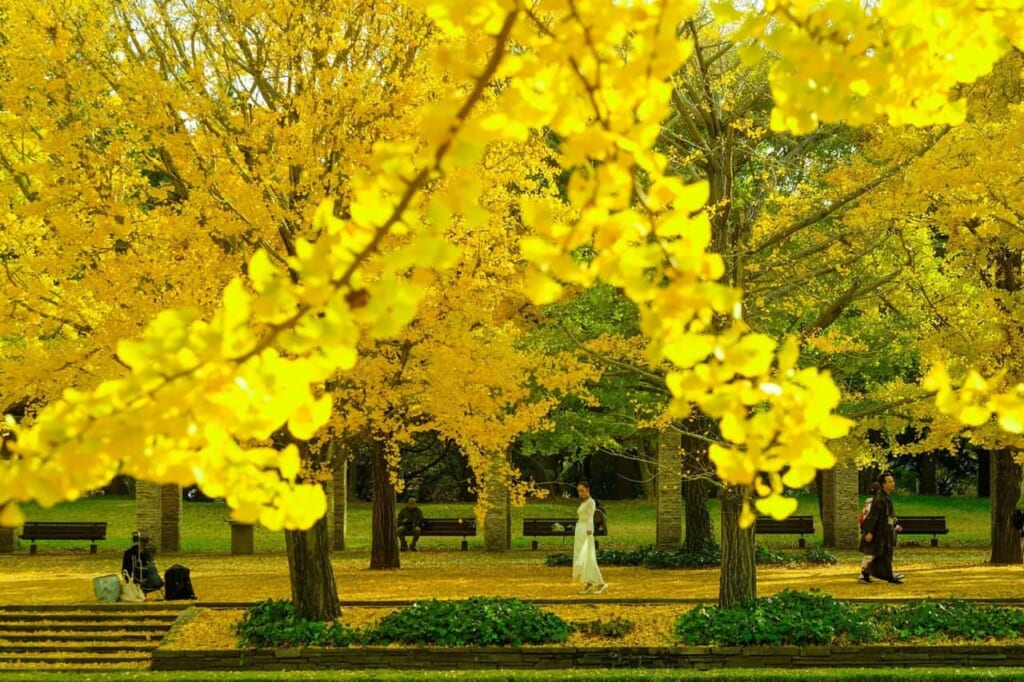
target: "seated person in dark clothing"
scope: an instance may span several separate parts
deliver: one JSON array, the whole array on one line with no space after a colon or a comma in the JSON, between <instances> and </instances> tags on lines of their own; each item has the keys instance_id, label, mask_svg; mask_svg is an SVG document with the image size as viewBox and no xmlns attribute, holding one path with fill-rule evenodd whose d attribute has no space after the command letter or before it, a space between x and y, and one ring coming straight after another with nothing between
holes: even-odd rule
<instances>
[{"instance_id":1,"label":"seated person in dark clothing","mask_svg":"<svg viewBox=\"0 0 1024 682\"><path fill-rule=\"evenodd\" d=\"M163 586L163 581L156 566L154 553L148 546L149 538L135 531L132 535L133 546L124 552L122 560L122 575L126 580L140 585L145 593L158 590Z\"/></svg>"},{"instance_id":2,"label":"seated person in dark clothing","mask_svg":"<svg viewBox=\"0 0 1024 682\"><path fill-rule=\"evenodd\" d=\"M424 516L422 510L416 505L416 499L410 497L407 501L406 506L399 511L397 519L397 532L401 547L403 551L411 549L411 551L418 551L416 546L425 522ZM412 535L411 546L407 545L406 537Z\"/></svg>"}]
</instances>

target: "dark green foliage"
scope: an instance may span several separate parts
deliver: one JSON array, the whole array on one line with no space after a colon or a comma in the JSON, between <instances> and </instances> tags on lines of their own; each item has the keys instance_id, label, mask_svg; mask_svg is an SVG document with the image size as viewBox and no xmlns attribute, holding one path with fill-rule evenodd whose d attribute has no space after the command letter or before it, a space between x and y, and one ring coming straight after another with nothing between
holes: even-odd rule
<instances>
[{"instance_id":1,"label":"dark green foliage","mask_svg":"<svg viewBox=\"0 0 1024 682\"><path fill-rule=\"evenodd\" d=\"M341 624L310 621L297 617L291 603L283 600L269 600L256 604L245 611L242 621L236 627L240 647L332 646L343 647L355 644L388 644L392 643L431 644L444 646L540 644L565 642L573 627L554 614L541 610L532 604L515 599L474 597L466 600L454 601L431 600L417 603L386 616L374 629L356 630Z\"/></svg>"},{"instance_id":2,"label":"dark green foliage","mask_svg":"<svg viewBox=\"0 0 1024 682\"><path fill-rule=\"evenodd\" d=\"M432 600L419 602L386 616L369 635L369 643L380 644L400 643L413 644L429 644L447 646L540 644L565 642L571 631L571 626L555 614L541 610L534 605L517 599L507 598L474 597L466 600Z\"/></svg>"},{"instance_id":3,"label":"dark green foliage","mask_svg":"<svg viewBox=\"0 0 1024 682\"><path fill-rule=\"evenodd\" d=\"M925 600L920 602L882 607L882 614L891 626L895 638L924 638L941 637L960 638L968 640L983 640L991 637L1000 638L1016 638L1024 634L1024 610L957 600Z\"/></svg>"},{"instance_id":4,"label":"dark green foliage","mask_svg":"<svg viewBox=\"0 0 1024 682\"><path fill-rule=\"evenodd\" d=\"M684 550L674 551L661 550L648 545L632 550L598 550L597 555L598 564L604 566L642 566L648 568L673 569L701 568L719 566L721 562L721 552L717 546L703 551L693 552ZM755 559L758 564L781 564L787 561L786 556L762 546L756 546ZM572 566L572 555L568 553L549 554L546 559L546 566Z\"/></svg>"},{"instance_id":5,"label":"dark green foliage","mask_svg":"<svg viewBox=\"0 0 1024 682\"><path fill-rule=\"evenodd\" d=\"M786 590L774 596L748 601L727 609L699 606L679 617L676 622L675 633L678 640L687 645L713 644L726 646L747 645L824 645L834 643L857 643L876 641L880 636L872 616L873 607L854 605L824 595Z\"/></svg>"},{"instance_id":6,"label":"dark green foliage","mask_svg":"<svg viewBox=\"0 0 1024 682\"><path fill-rule=\"evenodd\" d=\"M297 616L291 602L286 600L264 600L245 610L242 620L236 627L240 647L250 647L254 648L273 647L323 646L344 647L361 642L362 636L358 631L336 622L311 621Z\"/></svg>"},{"instance_id":7,"label":"dark green foliage","mask_svg":"<svg viewBox=\"0 0 1024 682\"><path fill-rule=\"evenodd\" d=\"M762 545L755 546L755 560L758 565L777 565L786 563L788 559L785 555Z\"/></svg>"},{"instance_id":8,"label":"dark green foliage","mask_svg":"<svg viewBox=\"0 0 1024 682\"><path fill-rule=\"evenodd\" d=\"M621 638L635 630L635 624L629 620L616 616L607 621L603 621L599 619L588 621L579 621L571 623L576 630L589 637Z\"/></svg>"},{"instance_id":9,"label":"dark green foliage","mask_svg":"<svg viewBox=\"0 0 1024 682\"><path fill-rule=\"evenodd\" d=\"M1017 638L1024 635L1024 609L981 604L959 600L928 600L896 605L849 604L826 595L786 590L773 597L758 599L727 609L699 606L676 619L675 634L680 642L691 645L717 645L838 644L944 638L977 641L981 640Z\"/></svg>"},{"instance_id":10,"label":"dark green foliage","mask_svg":"<svg viewBox=\"0 0 1024 682\"><path fill-rule=\"evenodd\" d=\"M807 549L804 559L808 564L837 564L837 557L833 554L823 548L817 547L812 547Z\"/></svg>"}]
</instances>

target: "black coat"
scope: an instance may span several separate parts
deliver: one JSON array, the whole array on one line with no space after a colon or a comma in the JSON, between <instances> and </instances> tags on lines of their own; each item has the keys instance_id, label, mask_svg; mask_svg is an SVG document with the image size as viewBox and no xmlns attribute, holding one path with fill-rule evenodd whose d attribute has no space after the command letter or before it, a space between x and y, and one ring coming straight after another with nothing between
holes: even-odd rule
<instances>
[{"instance_id":1,"label":"black coat","mask_svg":"<svg viewBox=\"0 0 1024 682\"><path fill-rule=\"evenodd\" d=\"M881 489L874 498L868 515L861 525L860 553L875 556L882 556L890 553L895 544L895 516L893 503L890 495ZM872 542L865 541L865 535L872 534Z\"/></svg>"}]
</instances>

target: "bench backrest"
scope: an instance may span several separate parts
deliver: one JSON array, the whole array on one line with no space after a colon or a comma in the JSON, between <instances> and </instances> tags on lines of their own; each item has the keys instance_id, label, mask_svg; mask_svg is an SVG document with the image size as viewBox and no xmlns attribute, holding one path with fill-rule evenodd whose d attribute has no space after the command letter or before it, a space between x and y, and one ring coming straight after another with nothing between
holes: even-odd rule
<instances>
[{"instance_id":1,"label":"bench backrest","mask_svg":"<svg viewBox=\"0 0 1024 682\"><path fill-rule=\"evenodd\" d=\"M21 538L31 540L48 539L87 540L93 541L106 539L107 522L24 522Z\"/></svg>"},{"instance_id":2,"label":"bench backrest","mask_svg":"<svg viewBox=\"0 0 1024 682\"><path fill-rule=\"evenodd\" d=\"M477 531L477 522L475 518L466 518L462 519L450 518L433 518L425 520L425 526L420 533L425 534L452 535L476 535Z\"/></svg>"},{"instance_id":3,"label":"bench backrest","mask_svg":"<svg viewBox=\"0 0 1024 682\"><path fill-rule=\"evenodd\" d=\"M814 533L813 516L793 516L780 520L765 516L758 516L755 525L755 533L779 534L798 533Z\"/></svg>"},{"instance_id":4,"label":"bench backrest","mask_svg":"<svg viewBox=\"0 0 1024 682\"><path fill-rule=\"evenodd\" d=\"M897 523L902 527L904 533L936 533L943 534L948 532L945 516L908 516L910 517L897 516Z\"/></svg>"}]
</instances>

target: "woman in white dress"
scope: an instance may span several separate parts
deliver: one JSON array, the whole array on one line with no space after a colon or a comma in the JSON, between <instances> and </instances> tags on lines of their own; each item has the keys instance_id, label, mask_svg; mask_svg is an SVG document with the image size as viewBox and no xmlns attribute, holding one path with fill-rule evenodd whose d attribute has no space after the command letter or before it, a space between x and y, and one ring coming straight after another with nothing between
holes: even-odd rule
<instances>
[{"instance_id":1,"label":"woman in white dress","mask_svg":"<svg viewBox=\"0 0 1024 682\"><path fill-rule=\"evenodd\" d=\"M577 522L575 527L573 573L573 582L580 582L583 586L579 594L593 593L598 595L606 590L607 586L597 565L594 532L594 517L597 504L590 494L590 486L588 482L582 480L577 486L578 495L581 501L577 514Z\"/></svg>"}]
</instances>

